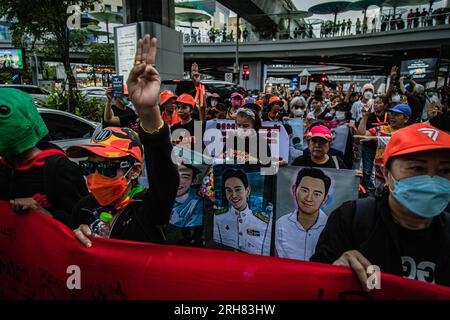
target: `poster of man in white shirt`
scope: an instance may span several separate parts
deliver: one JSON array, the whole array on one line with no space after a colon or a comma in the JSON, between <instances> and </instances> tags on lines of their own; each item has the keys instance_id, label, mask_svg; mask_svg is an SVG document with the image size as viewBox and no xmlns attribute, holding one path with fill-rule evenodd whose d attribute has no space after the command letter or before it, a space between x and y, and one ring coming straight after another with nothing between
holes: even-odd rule
<instances>
[{"instance_id":1,"label":"poster of man in white shirt","mask_svg":"<svg viewBox=\"0 0 450 320\"><path fill-rule=\"evenodd\" d=\"M239 166L214 166L214 184L215 190L214 203L215 207L214 214L214 226L213 237L214 241L241 251L253 254L264 255L270 255L273 203L270 198L273 196L272 182L273 176L261 176L258 168L252 172L247 172L248 166L240 168ZM216 191L220 189L221 195Z\"/></svg>"},{"instance_id":2,"label":"poster of man in white shirt","mask_svg":"<svg viewBox=\"0 0 450 320\"><path fill-rule=\"evenodd\" d=\"M292 193L298 208L284 215L277 220L275 236L276 255L280 257L308 261L313 254L319 237L326 224L328 216L320 209L327 201L329 197L328 193L331 185L331 179L321 170L317 168L303 168L298 173L294 185L292 185Z\"/></svg>"},{"instance_id":3,"label":"poster of man in white shirt","mask_svg":"<svg viewBox=\"0 0 450 320\"><path fill-rule=\"evenodd\" d=\"M345 202L358 199L359 178L354 170L323 168L293 167L280 168L277 177L276 214L274 218L274 236L275 254L279 257L308 261L314 252L319 237L327 221L328 215Z\"/></svg>"}]
</instances>

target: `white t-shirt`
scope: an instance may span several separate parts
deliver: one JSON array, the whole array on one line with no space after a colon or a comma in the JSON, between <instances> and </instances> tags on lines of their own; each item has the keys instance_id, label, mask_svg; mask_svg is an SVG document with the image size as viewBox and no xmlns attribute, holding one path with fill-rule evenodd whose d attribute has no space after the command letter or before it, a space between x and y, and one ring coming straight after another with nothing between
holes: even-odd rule
<instances>
[{"instance_id":1,"label":"white t-shirt","mask_svg":"<svg viewBox=\"0 0 450 320\"><path fill-rule=\"evenodd\" d=\"M276 223L275 244L278 257L309 261L311 256L313 255L320 235L326 224L328 217L322 210L319 210L318 220L307 232L297 220L297 210L285 215L278 219Z\"/></svg>"}]
</instances>

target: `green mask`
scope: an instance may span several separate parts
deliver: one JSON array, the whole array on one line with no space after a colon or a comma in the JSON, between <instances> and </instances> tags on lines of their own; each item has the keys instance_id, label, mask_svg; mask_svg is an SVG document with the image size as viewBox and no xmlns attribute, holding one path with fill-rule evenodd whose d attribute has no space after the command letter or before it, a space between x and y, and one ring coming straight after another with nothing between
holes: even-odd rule
<instances>
[{"instance_id":1,"label":"green mask","mask_svg":"<svg viewBox=\"0 0 450 320\"><path fill-rule=\"evenodd\" d=\"M48 130L42 118L37 110L35 103L30 95L17 89L9 88L0 88L0 157L12 158L32 148L48 134Z\"/></svg>"}]
</instances>

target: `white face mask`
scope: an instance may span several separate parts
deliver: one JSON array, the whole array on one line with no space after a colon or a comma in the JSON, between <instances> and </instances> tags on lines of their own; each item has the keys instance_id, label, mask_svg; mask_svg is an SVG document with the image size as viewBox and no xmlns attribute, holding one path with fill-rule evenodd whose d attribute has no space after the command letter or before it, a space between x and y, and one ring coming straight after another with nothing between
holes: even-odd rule
<instances>
[{"instance_id":1,"label":"white face mask","mask_svg":"<svg viewBox=\"0 0 450 320\"><path fill-rule=\"evenodd\" d=\"M364 94L364 99L368 100L372 99L373 95L374 94L370 91L365 91Z\"/></svg>"},{"instance_id":2,"label":"white face mask","mask_svg":"<svg viewBox=\"0 0 450 320\"><path fill-rule=\"evenodd\" d=\"M254 129L250 128L251 129L237 128L237 136L240 138L245 138L253 136L256 133Z\"/></svg>"},{"instance_id":3,"label":"white face mask","mask_svg":"<svg viewBox=\"0 0 450 320\"><path fill-rule=\"evenodd\" d=\"M293 109L293 115L296 117L301 117L303 116L305 112L304 109Z\"/></svg>"},{"instance_id":4,"label":"white face mask","mask_svg":"<svg viewBox=\"0 0 450 320\"><path fill-rule=\"evenodd\" d=\"M397 103L400 102L401 98L400 95L395 95L391 97L392 101L393 102Z\"/></svg>"},{"instance_id":5,"label":"white face mask","mask_svg":"<svg viewBox=\"0 0 450 320\"><path fill-rule=\"evenodd\" d=\"M213 107L217 106L218 102L216 99L212 99L211 102L211 106Z\"/></svg>"},{"instance_id":6,"label":"white face mask","mask_svg":"<svg viewBox=\"0 0 450 320\"><path fill-rule=\"evenodd\" d=\"M336 111L336 116L335 116L337 120L345 120L346 116L346 112L344 111Z\"/></svg>"}]
</instances>

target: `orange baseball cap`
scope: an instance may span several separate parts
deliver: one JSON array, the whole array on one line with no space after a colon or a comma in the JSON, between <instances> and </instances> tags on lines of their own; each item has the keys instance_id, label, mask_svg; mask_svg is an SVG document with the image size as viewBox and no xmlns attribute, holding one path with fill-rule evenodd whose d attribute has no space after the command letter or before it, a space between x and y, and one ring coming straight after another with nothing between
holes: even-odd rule
<instances>
[{"instance_id":1,"label":"orange baseball cap","mask_svg":"<svg viewBox=\"0 0 450 320\"><path fill-rule=\"evenodd\" d=\"M159 96L161 106L165 104L169 99L173 98L177 98L177 97L172 91L168 90L165 90L161 92Z\"/></svg>"},{"instance_id":2,"label":"orange baseball cap","mask_svg":"<svg viewBox=\"0 0 450 320\"><path fill-rule=\"evenodd\" d=\"M269 101L269 105L270 105L274 103L278 103L282 104L282 102L280 98L276 96L274 96L270 98Z\"/></svg>"},{"instance_id":3,"label":"orange baseball cap","mask_svg":"<svg viewBox=\"0 0 450 320\"><path fill-rule=\"evenodd\" d=\"M136 132L129 128L111 127L106 127L92 138L90 144L86 145L74 146L68 148L66 152L67 155L72 158L80 158L89 156L92 153L105 158L117 158L131 156L141 162L143 159L143 148L140 139Z\"/></svg>"},{"instance_id":4,"label":"orange baseball cap","mask_svg":"<svg viewBox=\"0 0 450 320\"><path fill-rule=\"evenodd\" d=\"M176 101L177 102L190 105L193 109L195 105L195 101L193 97L189 94L184 93L179 96Z\"/></svg>"},{"instance_id":5,"label":"orange baseball cap","mask_svg":"<svg viewBox=\"0 0 450 320\"><path fill-rule=\"evenodd\" d=\"M450 149L450 136L449 134L430 125L422 123L418 123L398 130L391 137L385 149L383 161L384 165L387 165L389 158L396 156L408 154L417 152L440 149Z\"/></svg>"}]
</instances>

